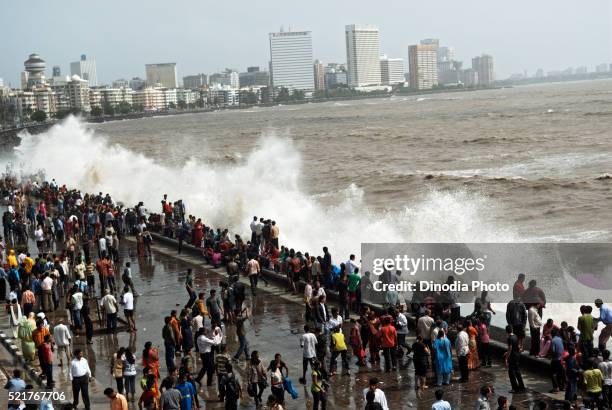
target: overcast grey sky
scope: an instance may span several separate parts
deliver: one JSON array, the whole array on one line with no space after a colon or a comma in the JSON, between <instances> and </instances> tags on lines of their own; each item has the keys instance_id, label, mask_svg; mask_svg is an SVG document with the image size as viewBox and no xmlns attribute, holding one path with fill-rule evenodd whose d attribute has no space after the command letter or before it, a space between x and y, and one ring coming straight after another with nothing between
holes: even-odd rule
<instances>
[{"instance_id":1,"label":"overcast grey sky","mask_svg":"<svg viewBox=\"0 0 612 410\"><path fill-rule=\"evenodd\" d=\"M585 65L590 69L602 62L612 63L612 15L610 0L432 0L426 1L404 0L305 0L301 1L275 0L238 0L226 1L186 0L164 1L160 0L50 1L22 1L0 0L0 77L14 86L19 86L19 74L29 53L38 52L47 63L47 76L53 65L59 65L64 73L69 73L69 63L86 54L96 57L99 82L106 83L118 78L144 77L144 63L177 62L178 77L199 72L210 73L230 67L243 71L247 65L266 66L269 58L268 34L281 28L313 31L314 57L327 62L345 62L344 25L355 23L369 23L379 25L381 38L381 53L407 60L407 46L427 37L439 37L441 44L455 46L457 58L469 66L471 57L483 53L494 55L498 77L503 78L525 69L532 73L540 67L546 70Z\"/></svg>"}]
</instances>

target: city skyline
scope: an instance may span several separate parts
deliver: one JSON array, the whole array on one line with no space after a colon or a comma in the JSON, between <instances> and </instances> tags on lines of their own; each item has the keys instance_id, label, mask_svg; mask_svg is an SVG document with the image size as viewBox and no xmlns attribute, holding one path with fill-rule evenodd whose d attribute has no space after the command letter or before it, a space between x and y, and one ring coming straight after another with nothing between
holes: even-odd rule
<instances>
[{"instance_id":1,"label":"city skyline","mask_svg":"<svg viewBox=\"0 0 612 410\"><path fill-rule=\"evenodd\" d=\"M266 2L267 7L247 13L241 0L230 5L219 5L212 14L205 5L189 1L176 8L157 13L166 3L153 1L144 10L140 4L112 2L104 7L79 4L63 7L58 3L37 5L37 13L29 13L26 4L12 4L3 8L4 21L0 33L5 38L20 38L18 42L7 41L0 64L0 75L6 85L17 86L24 56L34 52L44 56L49 66L60 66L63 73L69 72L69 64L84 53L96 59L99 83L108 84L119 78L144 77L144 64L162 61L177 61L178 78L200 72L209 73L221 71L226 67L267 66L269 58L268 33L276 31L283 25L287 29L312 31L314 58L326 62L346 62L344 27L349 24L376 24L380 30L380 53L407 60L407 47L420 39L432 37L455 49L457 60L469 61L473 57L484 53L494 55L499 79L524 70L533 73L539 68L547 70L583 65L591 67L611 60L611 6L603 0L594 0L588 8L578 6L569 1L532 3L522 0L515 1L501 16L484 0L476 0L467 6L448 1L436 2L440 8L419 8L395 1L374 10L364 1L356 1L349 9L315 0L305 4L288 5L276 0ZM122 17L130 20L130 27L108 31L108 18L118 18L117 9L122 11ZM233 26L222 42L215 36L222 24L240 19L240 27ZM152 26L169 27L167 21L181 21L181 31L170 29L154 31L144 29ZM54 18L59 12L75 24L57 25ZM584 30L583 21L589 21L589 30Z\"/></svg>"}]
</instances>

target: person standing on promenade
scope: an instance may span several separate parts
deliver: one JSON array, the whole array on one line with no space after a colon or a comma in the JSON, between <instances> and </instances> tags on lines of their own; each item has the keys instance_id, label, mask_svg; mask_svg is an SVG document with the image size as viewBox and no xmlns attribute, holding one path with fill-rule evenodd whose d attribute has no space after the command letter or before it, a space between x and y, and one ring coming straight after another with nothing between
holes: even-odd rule
<instances>
[{"instance_id":1,"label":"person standing on promenade","mask_svg":"<svg viewBox=\"0 0 612 410\"><path fill-rule=\"evenodd\" d=\"M64 323L64 319L60 318L57 325L53 329L53 338L57 347L57 353L59 361L59 366L63 367L62 352L66 355L66 363L70 365L71 356L70 352L71 336L70 332L68 328Z\"/></svg>"},{"instance_id":2,"label":"person standing on promenade","mask_svg":"<svg viewBox=\"0 0 612 410\"><path fill-rule=\"evenodd\" d=\"M568 348L568 354L565 360L565 371L567 384L564 399L569 402L575 402L576 398L577 390L577 384L579 379L580 371L575 355L575 348L571 344Z\"/></svg>"},{"instance_id":3,"label":"person standing on promenade","mask_svg":"<svg viewBox=\"0 0 612 410\"><path fill-rule=\"evenodd\" d=\"M612 361L610 358L611 354L609 350L605 349L602 353L603 362L599 363L598 367L602 374L603 378L603 387L602 391L603 395L603 405L609 409L612 409Z\"/></svg>"},{"instance_id":4,"label":"person standing on promenade","mask_svg":"<svg viewBox=\"0 0 612 410\"><path fill-rule=\"evenodd\" d=\"M259 262L256 258L256 255L253 255L247 264L247 271L251 287L251 292L253 296L255 296L259 277L261 271Z\"/></svg>"},{"instance_id":5,"label":"person standing on promenade","mask_svg":"<svg viewBox=\"0 0 612 410\"><path fill-rule=\"evenodd\" d=\"M367 403L367 397L369 393L372 393L374 396L373 402L379 404L383 410L389 410L385 394L380 387L380 381L376 378L371 378L369 381L369 386L363 390L363 396Z\"/></svg>"},{"instance_id":6,"label":"person standing on promenade","mask_svg":"<svg viewBox=\"0 0 612 410\"><path fill-rule=\"evenodd\" d=\"M130 332L136 332L137 330L135 323L134 316L134 296L129 287L126 285L123 290L123 294L121 303L123 304L124 308L124 313L126 320L128 323Z\"/></svg>"},{"instance_id":7,"label":"person standing on promenade","mask_svg":"<svg viewBox=\"0 0 612 410\"><path fill-rule=\"evenodd\" d=\"M201 328L198 333L196 341L202 364L202 367L195 379L197 383L202 384L200 383L205 374L207 378L207 386L212 386L212 379L214 372L214 360L213 347L220 344L220 338L216 333L215 335L211 329Z\"/></svg>"},{"instance_id":8,"label":"person standing on promenade","mask_svg":"<svg viewBox=\"0 0 612 410\"><path fill-rule=\"evenodd\" d=\"M270 239L273 247L277 248L278 250L279 246L279 228L276 224L276 220L271 222L270 235Z\"/></svg>"},{"instance_id":9,"label":"person standing on promenade","mask_svg":"<svg viewBox=\"0 0 612 410\"><path fill-rule=\"evenodd\" d=\"M591 306L584 305L580 307L580 311L581 315L578 319L577 328L580 332L580 336L579 337L582 355L587 358L591 356L593 349L593 344L594 336L593 338L594 328L596 323L594 319L591 314L592 310Z\"/></svg>"},{"instance_id":10,"label":"person standing on promenade","mask_svg":"<svg viewBox=\"0 0 612 410\"><path fill-rule=\"evenodd\" d=\"M311 332L309 326L305 324L304 329L304 333L300 339L300 345L303 350L303 362L302 360L303 367L303 375L299 380L301 384L306 384L306 374L309 363L312 369L313 362L316 360L316 349L317 339L314 333Z\"/></svg>"},{"instance_id":11,"label":"person standing on promenade","mask_svg":"<svg viewBox=\"0 0 612 410\"><path fill-rule=\"evenodd\" d=\"M452 358L451 345L450 341L446 338L444 330L440 329L437 334L437 337L433 344L433 346L436 356L435 362L437 379L436 386L449 385L452 369Z\"/></svg>"},{"instance_id":12,"label":"person standing on promenade","mask_svg":"<svg viewBox=\"0 0 612 410\"><path fill-rule=\"evenodd\" d=\"M221 322L222 314L223 316L223 311L220 299L217 297L215 289L210 289L210 296L206 300L206 308L208 312L211 321L217 323Z\"/></svg>"},{"instance_id":13,"label":"person standing on promenade","mask_svg":"<svg viewBox=\"0 0 612 410\"><path fill-rule=\"evenodd\" d=\"M165 325L162 330L162 337L164 342L165 354L165 358L167 369L169 374L172 374L176 367L175 363L176 345L176 340L174 332L170 323L172 317L168 316L164 318Z\"/></svg>"},{"instance_id":14,"label":"person standing on promenade","mask_svg":"<svg viewBox=\"0 0 612 410\"><path fill-rule=\"evenodd\" d=\"M514 299L508 303L506 309L506 316L507 324L512 326L513 332L517 337L519 342L519 347L522 352L523 348L523 342L525 335L525 328L527 321L527 313L524 303L519 299ZM533 303L537 305L539 303Z\"/></svg>"},{"instance_id":15,"label":"person standing on promenade","mask_svg":"<svg viewBox=\"0 0 612 410\"><path fill-rule=\"evenodd\" d=\"M525 291L526 290L524 285L525 279L525 274L523 273L519 273L518 277L513 286L513 300L516 299L522 299L523 295Z\"/></svg>"},{"instance_id":16,"label":"person standing on promenade","mask_svg":"<svg viewBox=\"0 0 612 410\"><path fill-rule=\"evenodd\" d=\"M529 354L532 356L538 356L540 348L541 330L542 324L542 320L538 312L538 305L531 305L528 311L528 319L530 331L530 337L531 341Z\"/></svg>"},{"instance_id":17,"label":"person standing on promenade","mask_svg":"<svg viewBox=\"0 0 612 410\"><path fill-rule=\"evenodd\" d=\"M385 315L382 320L382 325L379 331L381 344L385 361L385 372L394 371L397 369L397 329L391 324L391 315Z\"/></svg>"},{"instance_id":18,"label":"person standing on promenade","mask_svg":"<svg viewBox=\"0 0 612 410\"><path fill-rule=\"evenodd\" d=\"M238 361L240 359L240 355L244 352L245 356L245 360L249 360L250 356L248 351L249 345L248 341L246 337L245 322L250 317L249 312L247 307L246 307L240 311L236 318L236 334L238 338L239 342L239 347L233 358L234 361Z\"/></svg>"},{"instance_id":19,"label":"person standing on promenade","mask_svg":"<svg viewBox=\"0 0 612 410\"><path fill-rule=\"evenodd\" d=\"M128 404L126 399L123 395L116 392L116 391L109 387L104 390L104 395L110 399L110 410L128 410Z\"/></svg>"},{"instance_id":20,"label":"person standing on promenade","mask_svg":"<svg viewBox=\"0 0 612 410\"><path fill-rule=\"evenodd\" d=\"M459 382L468 382L469 380L468 356L469 352L469 337L462 324L457 324L457 333L456 348L459 364L461 376Z\"/></svg>"},{"instance_id":21,"label":"person standing on promenade","mask_svg":"<svg viewBox=\"0 0 612 410\"><path fill-rule=\"evenodd\" d=\"M106 315L107 330L116 334L118 305L115 297L111 294L109 289L104 289L105 296L101 299L100 304L104 311Z\"/></svg>"},{"instance_id":22,"label":"person standing on promenade","mask_svg":"<svg viewBox=\"0 0 612 410\"><path fill-rule=\"evenodd\" d=\"M543 314L543 309L546 305L546 298L544 293L542 289L537 286L537 280L532 280L528 282L528 287L525 291L520 299L526 306L530 306L532 304L538 304L538 312L542 318Z\"/></svg>"},{"instance_id":23,"label":"person standing on promenade","mask_svg":"<svg viewBox=\"0 0 612 410\"><path fill-rule=\"evenodd\" d=\"M600 316L596 320L604 325L599 336L599 347L600 351L606 350L605 349L609 339L612 335L612 309L608 305L604 304L601 299L596 299L595 302L596 307L600 309Z\"/></svg>"},{"instance_id":24,"label":"person standing on promenade","mask_svg":"<svg viewBox=\"0 0 612 410\"><path fill-rule=\"evenodd\" d=\"M87 361L83 356L82 350L78 349L74 353L74 357L70 363L69 377L71 381L73 394L73 400L72 404L76 408L79 402L79 393L81 396L86 410L90 410L90 403L88 385L91 380L92 374Z\"/></svg>"},{"instance_id":25,"label":"person standing on promenade","mask_svg":"<svg viewBox=\"0 0 612 410\"><path fill-rule=\"evenodd\" d=\"M520 351L518 337L513 332L512 326L506 325L507 341L508 350L504 353L505 363L508 368L508 374L512 388L511 393L521 393L525 391L525 387L523 381L520 369Z\"/></svg>"},{"instance_id":26,"label":"person standing on promenade","mask_svg":"<svg viewBox=\"0 0 612 410\"><path fill-rule=\"evenodd\" d=\"M562 363L562 358L564 357L565 349L563 340L559 334L558 329L552 329L551 334L552 338L551 345L552 358L550 363L551 371L552 388L551 393L557 393L561 390L564 390L565 384L565 375Z\"/></svg>"}]
</instances>

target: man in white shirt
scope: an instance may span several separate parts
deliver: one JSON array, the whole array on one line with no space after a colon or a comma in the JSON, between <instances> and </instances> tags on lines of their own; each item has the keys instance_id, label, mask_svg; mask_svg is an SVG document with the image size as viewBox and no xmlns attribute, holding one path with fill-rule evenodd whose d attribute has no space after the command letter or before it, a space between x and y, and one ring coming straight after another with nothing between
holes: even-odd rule
<instances>
[{"instance_id":1,"label":"man in white shirt","mask_svg":"<svg viewBox=\"0 0 612 410\"><path fill-rule=\"evenodd\" d=\"M309 326L305 324L304 329L304 333L301 337L300 341L300 345L303 350L303 376L299 380L302 384L306 384L306 372L310 363L312 369L312 362L316 359L316 349L317 339L314 333L311 332Z\"/></svg>"},{"instance_id":2,"label":"man in white shirt","mask_svg":"<svg viewBox=\"0 0 612 410\"><path fill-rule=\"evenodd\" d=\"M73 293L71 297L71 307L70 307L73 323L75 327L76 333L77 335L80 330L82 326L81 319L81 315L80 313L84 303L83 294L78 284L73 284Z\"/></svg>"},{"instance_id":3,"label":"man in white shirt","mask_svg":"<svg viewBox=\"0 0 612 410\"><path fill-rule=\"evenodd\" d=\"M124 314L130 328L130 332L136 332L136 328L134 318L134 297L130 290L129 286L124 286L124 293L122 297L122 301L121 302L124 307Z\"/></svg>"},{"instance_id":4,"label":"man in white shirt","mask_svg":"<svg viewBox=\"0 0 612 410\"><path fill-rule=\"evenodd\" d=\"M542 321L540 316L538 310L539 305L532 305L528 311L528 320L530 331L530 335L531 343L529 355L536 356L539 354L540 346L540 336L542 324Z\"/></svg>"},{"instance_id":5,"label":"man in white shirt","mask_svg":"<svg viewBox=\"0 0 612 410\"><path fill-rule=\"evenodd\" d=\"M355 261L355 255L353 254L351 254L349 258L350 259L346 261L345 266L347 274L352 274L358 266Z\"/></svg>"},{"instance_id":6,"label":"man in white shirt","mask_svg":"<svg viewBox=\"0 0 612 410\"><path fill-rule=\"evenodd\" d=\"M258 219L256 215L255 217L254 215L253 220L250 224L251 234L251 241L254 245L256 243L257 239L257 231Z\"/></svg>"},{"instance_id":7,"label":"man in white shirt","mask_svg":"<svg viewBox=\"0 0 612 410\"><path fill-rule=\"evenodd\" d=\"M107 242L105 237L101 235L98 241L98 244L99 258L102 258L103 256L108 254L107 251Z\"/></svg>"},{"instance_id":8,"label":"man in white shirt","mask_svg":"<svg viewBox=\"0 0 612 410\"><path fill-rule=\"evenodd\" d=\"M53 289L53 279L46 272L41 284L41 288L43 292L43 297L42 301L43 311L48 312L52 311L54 308L52 289Z\"/></svg>"},{"instance_id":9,"label":"man in white shirt","mask_svg":"<svg viewBox=\"0 0 612 410\"><path fill-rule=\"evenodd\" d=\"M107 329L114 333L115 331L116 333L118 304L114 296L110 292L108 288L104 290L105 296L101 299L100 304L106 314Z\"/></svg>"},{"instance_id":10,"label":"man in white shirt","mask_svg":"<svg viewBox=\"0 0 612 410\"><path fill-rule=\"evenodd\" d=\"M374 392L374 403L379 403L383 410L389 410L389 409L384 392L379 388L379 382L377 378L372 378L369 382L369 387L364 389L363 392L364 399L367 403L367 396L369 392Z\"/></svg>"},{"instance_id":11,"label":"man in white shirt","mask_svg":"<svg viewBox=\"0 0 612 410\"><path fill-rule=\"evenodd\" d=\"M196 340L202 363L202 367L195 380L201 384L201 380L206 373L207 385L212 386L212 379L214 371L214 358L211 347L221 345L222 337L217 330L214 331L201 329ZM209 335L205 334L206 331Z\"/></svg>"},{"instance_id":12,"label":"man in white shirt","mask_svg":"<svg viewBox=\"0 0 612 410\"><path fill-rule=\"evenodd\" d=\"M432 405L431 409L434 410L452 410L452 408L449 402L444 400L443 399L444 391L440 389L437 389L435 393L436 400Z\"/></svg>"},{"instance_id":13,"label":"man in white shirt","mask_svg":"<svg viewBox=\"0 0 612 410\"><path fill-rule=\"evenodd\" d=\"M70 350L70 346L72 337L68 328L64 323L64 320L60 318L57 325L53 328L53 336L55 343L57 347L57 354L59 361L59 367L63 366L62 353L63 351L69 364L70 363L71 357Z\"/></svg>"},{"instance_id":14,"label":"man in white shirt","mask_svg":"<svg viewBox=\"0 0 612 410\"><path fill-rule=\"evenodd\" d=\"M330 332L334 329L338 327L341 327L343 323L343 318L340 314L339 316L339 312L338 308L335 307L331 309L331 314L329 320L328 318L327 327L328 331Z\"/></svg>"},{"instance_id":15,"label":"man in white shirt","mask_svg":"<svg viewBox=\"0 0 612 410\"><path fill-rule=\"evenodd\" d=\"M456 343L456 348L459 364L461 375L460 382L467 382L469 379L468 358L467 356L469 352L469 338L467 333L461 324L457 324L457 331L458 331Z\"/></svg>"},{"instance_id":16,"label":"man in white shirt","mask_svg":"<svg viewBox=\"0 0 612 410\"><path fill-rule=\"evenodd\" d=\"M81 394L86 410L90 410L90 403L88 389L88 385L91 378L91 372L87 360L83 356L82 350L78 349L74 351L75 356L70 365L69 377L72 382L73 396L73 404L74 408L77 408L79 401L79 391Z\"/></svg>"},{"instance_id":17,"label":"man in white shirt","mask_svg":"<svg viewBox=\"0 0 612 410\"><path fill-rule=\"evenodd\" d=\"M396 323L398 341L397 344L400 349L405 348L407 355L411 351L411 347L406 343L406 338L409 332L407 319L403 311L403 306L405 305L400 305L400 309L395 312L397 313L396 318Z\"/></svg>"}]
</instances>

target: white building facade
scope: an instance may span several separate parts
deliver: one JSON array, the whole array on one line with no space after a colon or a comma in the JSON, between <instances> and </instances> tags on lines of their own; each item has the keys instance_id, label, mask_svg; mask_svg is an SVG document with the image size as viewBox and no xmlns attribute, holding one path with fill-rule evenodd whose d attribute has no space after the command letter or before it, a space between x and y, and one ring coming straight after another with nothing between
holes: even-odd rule
<instances>
[{"instance_id":1,"label":"white building facade","mask_svg":"<svg viewBox=\"0 0 612 410\"><path fill-rule=\"evenodd\" d=\"M290 90L297 89L299 90L310 91L314 90L313 58L312 35L310 31L300 31L298 32L282 32L269 34L270 47L271 75L272 84L274 88L280 87L284 87Z\"/></svg>"},{"instance_id":2,"label":"white building facade","mask_svg":"<svg viewBox=\"0 0 612 410\"><path fill-rule=\"evenodd\" d=\"M96 68L95 58L89 58L83 54L79 61L70 63L71 71L71 75L75 75L79 76L83 80L87 80L89 87L94 87L98 85L97 73Z\"/></svg>"},{"instance_id":3,"label":"white building facade","mask_svg":"<svg viewBox=\"0 0 612 410\"><path fill-rule=\"evenodd\" d=\"M378 27L373 25L360 25L354 24L345 26L348 84L352 87L376 86L381 84L380 57L380 39Z\"/></svg>"},{"instance_id":4,"label":"white building facade","mask_svg":"<svg viewBox=\"0 0 612 410\"><path fill-rule=\"evenodd\" d=\"M380 60L381 80L381 85L394 85L406 82L405 81L404 73L405 75L404 60L401 58L388 58L387 56L383 56Z\"/></svg>"},{"instance_id":5,"label":"white building facade","mask_svg":"<svg viewBox=\"0 0 612 410\"><path fill-rule=\"evenodd\" d=\"M162 63L158 64L145 64L146 78L146 85L152 87L160 86L166 88L173 89L178 87L176 63Z\"/></svg>"}]
</instances>

